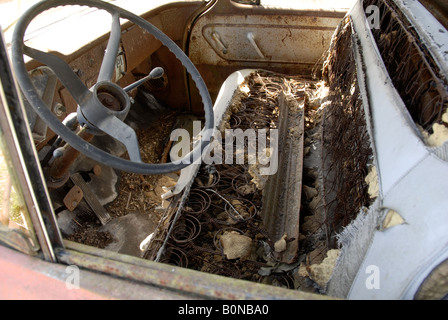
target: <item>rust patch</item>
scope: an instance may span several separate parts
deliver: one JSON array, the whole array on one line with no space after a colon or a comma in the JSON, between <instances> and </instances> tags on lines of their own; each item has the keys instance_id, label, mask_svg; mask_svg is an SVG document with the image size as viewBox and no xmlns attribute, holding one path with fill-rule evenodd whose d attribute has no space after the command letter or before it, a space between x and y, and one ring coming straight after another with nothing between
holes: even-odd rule
<instances>
[{"instance_id":1,"label":"rust patch","mask_svg":"<svg viewBox=\"0 0 448 320\"><path fill-rule=\"evenodd\" d=\"M74 185L70 190L64 198L63 201L65 205L69 211L72 211L77 207L79 203L83 198L83 194L82 189L78 186Z\"/></svg>"}]
</instances>

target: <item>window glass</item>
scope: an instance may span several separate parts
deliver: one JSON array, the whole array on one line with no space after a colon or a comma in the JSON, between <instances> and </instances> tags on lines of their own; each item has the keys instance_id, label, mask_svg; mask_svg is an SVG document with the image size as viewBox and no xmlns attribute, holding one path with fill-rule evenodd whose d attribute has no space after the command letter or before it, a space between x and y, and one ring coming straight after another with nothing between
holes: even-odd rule
<instances>
[{"instance_id":1,"label":"window glass","mask_svg":"<svg viewBox=\"0 0 448 320\"><path fill-rule=\"evenodd\" d=\"M27 254L32 254L37 251L38 245L26 206L14 173L12 162L9 156L6 145L2 129L0 132L0 217L0 242L5 244Z\"/></svg>"}]
</instances>

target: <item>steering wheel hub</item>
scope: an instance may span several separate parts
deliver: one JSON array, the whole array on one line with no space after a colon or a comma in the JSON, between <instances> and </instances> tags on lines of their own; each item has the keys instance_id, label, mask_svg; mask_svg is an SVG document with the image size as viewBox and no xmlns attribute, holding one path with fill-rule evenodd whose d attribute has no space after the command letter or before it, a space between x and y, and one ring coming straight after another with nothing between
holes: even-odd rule
<instances>
[{"instance_id":1,"label":"steering wheel hub","mask_svg":"<svg viewBox=\"0 0 448 320\"><path fill-rule=\"evenodd\" d=\"M108 132L101 129L107 126L112 127L108 122L115 118L123 122L130 110L131 106L131 102L127 93L119 86L113 82L105 81L100 81L91 88L92 93L89 97L88 101L82 105L79 105L77 110L78 120L81 126L86 128L89 133L96 135L102 135Z\"/></svg>"},{"instance_id":2,"label":"steering wheel hub","mask_svg":"<svg viewBox=\"0 0 448 320\"><path fill-rule=\"evenodd\" d=\"M112 111L114 111L118 112L124 110L125 108L118 98L111 93L107 91L102 91L97 93L97 97L102 104L107 108Z\"/></svg>"}]
</instances>

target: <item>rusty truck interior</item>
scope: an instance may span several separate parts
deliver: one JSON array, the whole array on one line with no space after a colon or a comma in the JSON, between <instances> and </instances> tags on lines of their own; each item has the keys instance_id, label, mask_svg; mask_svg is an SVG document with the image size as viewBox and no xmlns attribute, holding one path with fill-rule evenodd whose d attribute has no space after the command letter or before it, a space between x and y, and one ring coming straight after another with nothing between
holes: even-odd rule
<instances>
[{"instance_id":1,"label":"rusty truck interior","mask_svg":"<svg viewBox=\"0 0 448 320\"><path fill-rule=\"evenodd\" d=\"M51 261L80 267L186 292L192 296L235 298L446 298L447 287L428 283L433 273L446 265L446 235L439 245L428 244L434 252L411 271L405 289L390 283L390 291L370 290L366 283L366 266L378 265L383 276L408 260L374 260L379 238L416 224L393 200L409 191L399 183L409 175L392 175L408 164L385 141L393 140L395 129L387 128L386 112L378 107L390 100L402 117L390 116L398 126L405 127L426 151L447 171L445 136L438 134L448 129L447 48L429 44L446 39L448 11L443 1L362 0L358 1L290 1L238 0L138 1L49 0L36 4L20 18L10 36L5 33L39 167L50 209L41 211L43 229L27 233L33 241L11 245ZM115 264L119 263L160 271L174 270L184 277L194 279L189 285L175 283L148 273L128 274ZM179 128L189 133L191 152L184 152L174 134ZM247 149L251 146L269 158L269 164L260 160L249 162ZM243 139L227 138L226 132L243 133ZM429 24L442 39L429 36ZM212 284L212 288L204 289L200 277ZM433 199L432 204L446 208L441 199ZM214 161L185 161L207 156ZM239 142L243 148L242 155L234 147ZM446 218L433 222L446 225ZM431 296L437 286L439 296ZM397 203L409 202L403 197ZM224 285L216 279L227 279Z\"/></svg>"}]
</instances>

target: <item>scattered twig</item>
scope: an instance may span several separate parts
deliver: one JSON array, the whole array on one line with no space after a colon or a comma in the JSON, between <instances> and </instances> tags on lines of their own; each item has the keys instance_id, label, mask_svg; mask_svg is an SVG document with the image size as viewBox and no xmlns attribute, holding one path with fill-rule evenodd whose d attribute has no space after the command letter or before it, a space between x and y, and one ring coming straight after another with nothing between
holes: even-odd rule
<instances>
[{"instance_id":1,"label":"scattered twig","mask_svg":"<svg viewBox=\"0 0 448 320\"><path fill-rule=\"evenodd\" d=\"M129 207L129 205L131 198L132 192L129 192L128 201L127 199L126 209L130 208Z\"/></svg>"}]
</instances>

